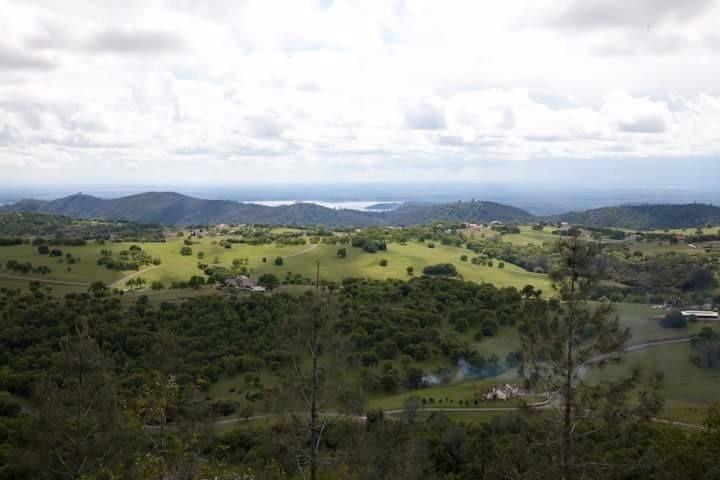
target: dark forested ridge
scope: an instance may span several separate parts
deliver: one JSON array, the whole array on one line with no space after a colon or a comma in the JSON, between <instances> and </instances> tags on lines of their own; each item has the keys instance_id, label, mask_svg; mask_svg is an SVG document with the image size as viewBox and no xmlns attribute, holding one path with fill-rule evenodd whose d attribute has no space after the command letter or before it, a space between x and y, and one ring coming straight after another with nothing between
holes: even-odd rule
<instances>
[{"instance_id":1,"label":"dark forested ridge","mask_svg":"<svg viewBox=\"0 0 720 480\"><path fill-rule=\"evenodd\" d=\"M640 230L672 228L691 228L720 224L720 207L704 204L666 205L631 205L599 208L580 212L572 212L548 218L536 217L522 209L490 201L461 201L443 204L409 203L388 211L362 211L347 209L333 209L310 203L300 203L275 207L224 200L206 200L170 192L149 192L113 199L106 199L80 194L49 201L27 199L0 208L0 212L28 212L63 215L81 218L95 218L178 225L224 223L243 223L281 225L323 225L333 227L357 227L397 225L420 225L439 221L484 223L494 221L528 223L537 220L568 223L593 227L610 227Z\"/></svg>"},{"instance_id":2,"label":"dark forested ridge","mask_svg":"<svg viewBox=\"0 0 720 480\"><path fill-rule=\"evenodd\" d=\"M356 226L425 224L434 221L468 221L487 222L495 220L506 221L522 221L530 219L532 215L520 209L492 202L475 201L436 205L416 204L403 206L395 210L386 212L367 212L345 209L339 210L308 203L303 203L274 207L223 200L206 200L168 192L150 192L114 199L105 199L79 194L51 201L25 200L0 208L0 212L21 211L65 215L83 218L98 218L181 225L219 223L244 223L290 225Z\"/></svg>"},{"instance_id":3,"label":"dark forested ridge","mask_svg":"<svg viewBox=\"0 0 720 480\"><path fill-rule=\"evenodd\" d=\"M643 230L653 229L688 228L700 227L709 224L716 225L720 224L720 207L706 204L685 204L681 205L632 205L600 208L579 212L572 212L558 216L560 221L593 227L610 227Z\"/></svg>"}]
</instances>

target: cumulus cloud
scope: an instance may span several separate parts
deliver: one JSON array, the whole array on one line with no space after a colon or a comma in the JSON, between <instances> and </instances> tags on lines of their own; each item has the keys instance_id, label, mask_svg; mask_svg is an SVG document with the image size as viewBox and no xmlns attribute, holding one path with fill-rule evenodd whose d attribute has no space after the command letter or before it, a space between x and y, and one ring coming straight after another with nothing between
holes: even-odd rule
<instances>
[{"instance_id":1,"label":"cumulus cloud","mask_svg":"<svg viewBox=\"0 0 720 480\"><path fill-rule=\"evenodd\" d=\"M103 52L128 53L141 53L148 54L177 51L184 49L185 45L183 38L179 35L172 32L143 30L133 29L110 29L98 33L91 36L86 45L87 49Z\"/></svg>"},{"instance_id":2,"label":"cumulus cloud","mask_svg":"<svg viewBox=\"0 0 720 480\"><path fill-rule=\"evenodd\" d=\"M0 45L0 70L9 70L44 71L53 69L58 65L54 62L44 57L27 53L20 50L7 47Z\"/></svg>"},{"instance_id":3,"label":"cumulus cloud","mask_svg":"<svg viewBox=\"0 0 720 480\"><path fill-rule=\"evenodd\" d=\"M623 92L614 92L607 95L602 110L603 114L607 116L609 121L616 126L619 131L633 133L659 133L667 131L672 120L672 114L666 102L657 102L646 97L640 98L635 98Z\"/></svg>"},{"instance_id":4,"label":"cumulus cloud","mask_svg":"<svg viewBox=\"0 0 720 480\"><path fill-rule=\"evenodd\" d=\"M439 107L427 102L422 102L408 109L405 115L405 123L408 128L423 130L439 130L445 128L446 124L445 117L443 110Z\"/></svg>"},{"instance_id":5,"label":"cumulus cloud","mask_svg":"<svg viewBox=\"0 0 720 480\"><path fill-rule=\"evenodd\" d=\"M554 24L559 26L579 29L588 28L619 27L628 27L643 28L667 21L678 22L686 22L702 14L714 5L714 0L634 0L630 1L622 0L572 0L569 6L555 19Z\"/></svg>"},{"instance_id":6,"label":"cumulus cloud","mask_svg":"<svg viewBox=\"0 0 720 480\"><path fill-rule=\"evenodd\" d=\"M13 144L18 143L21 138L20 131L16 127L9 125L0 123L0 146L7 146Z\"/></svg>"},{"instance_id":7,"label":"cumulus cloud","mask_svg":"<svg viewBox=\"0 0 720 480\"><path fill-rule=\"evenodd\" d=\"M714 60L720 9L708 0L535 0L510 0L492 6L464 0L426 2L271 0L199 2L68 2L3 0L0 20L0 160L2 177L18 181L42 175L40 166L60 166L53 175L107 181L151 178L254 181L261 179L303 180L321 178L355 180L409 178L503 179L525 174L527 165L554 158L573 158L592 164L619 157L632 161L657 156L711 156L720 154L720 64Z\"/></svg>"}]
</instances>

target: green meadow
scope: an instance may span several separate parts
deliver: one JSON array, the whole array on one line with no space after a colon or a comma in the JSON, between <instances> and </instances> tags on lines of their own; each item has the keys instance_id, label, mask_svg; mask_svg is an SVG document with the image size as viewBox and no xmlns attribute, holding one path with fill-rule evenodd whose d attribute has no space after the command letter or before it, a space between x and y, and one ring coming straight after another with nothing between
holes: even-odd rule
<instances>
[{"instance_id":1,"label":"green meadow","mask_svg":"<svg viewBox=\"0 0 720 480\"><path fill-rule=\"evenodd\" d=\"M408 279L407 267L412 267L414 276L421 275L424 266L441 263L453 263L464 280L478 282L487 282L502 286L522 287L531 284L546 291L551 289L547 276L529 272L509 263L500 269L496 260L493 267L483 266L460 260L461 255L473 256L472 252L462 248L441 245L431 248L420 242L404 244L388 244L388 250L373 254L347 246L347 258L337 258L338 245L310 244L293 246L232 244L232 248L225 248L219 243L224 237L207 237L196 240L192 247L192 256L182 256L179 250L184 246L182 237L171 238L165 243L138 243L150 255L161 259L161 265L143 267L140 272L111 270L97 264L102 249L109 249L116 253L130 247L131 243L90 244L78 247L59 247L64 254L69 253L80 261L71 265L63 258L39 254L36 247L25 245L0 248L0 282L17 285L33 280L46 281L56 287L69 287L68 290L79 290L96 279L122 289L127 279L136 276L145 279L148 287L154 281L162 282L167 286L174 281L187 281L192 275L203 275L197 263L231 267L234 259L247 259L247 266L252 276L272 273L282 280L288 272L310 278L315 276L316 262L320 262L321 279L338 282L347 277L357 277L375 279ZM35 266L45 265L51 269L51 273L44 275L32 273L22 274L7 270L4 265L10 259L31 263ZM283 265L279 266L274 263L276 257L283 257ZM387 266L380 266L381 260L387 260ZM197 258L202 251L203 259Z\"/></svg>"}]
</instances>

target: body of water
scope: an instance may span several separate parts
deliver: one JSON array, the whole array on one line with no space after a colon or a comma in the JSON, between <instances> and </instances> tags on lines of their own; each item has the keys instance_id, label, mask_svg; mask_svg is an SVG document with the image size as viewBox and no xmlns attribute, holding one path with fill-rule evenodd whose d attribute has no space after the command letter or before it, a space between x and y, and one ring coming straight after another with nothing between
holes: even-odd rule
<instances>
[{"instance_id":1,"label":"body of water","mask_svg":"<svg viewBox=\"0 0 720 480\"><path fill-rule=\"evenodd\" d=\"M286 205L291 205L297 203L310 203L333 209L347 209L363 211L381 211L390 210L393 208L368 208L378 204L387 205L399 205L396 203L390 203L377 200L353 201L332 201L310 200L253 200L251 201L245 201L241 203L248 203L274 207Z\"/></svg>"}]
</instances>

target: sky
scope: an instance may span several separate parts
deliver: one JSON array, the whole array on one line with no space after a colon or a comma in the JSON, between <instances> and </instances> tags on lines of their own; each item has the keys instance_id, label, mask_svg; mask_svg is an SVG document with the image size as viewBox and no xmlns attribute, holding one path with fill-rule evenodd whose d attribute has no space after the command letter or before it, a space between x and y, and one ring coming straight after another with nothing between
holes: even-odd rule
<instances>
[{"instance_id":1,"label":"sky","mask_svg":"<svg viewBox=\"0 0 720 480\"><path fill-rule=\"evenodd\" d=\"M612 184L712 185L720 167L720 0L505 0L501 2L442 0L215 0L207 3L190 0L0 0L0 182L6 185L43 184L261 184L277 182L466 182Z\"/></svg>"}]
</instances>

